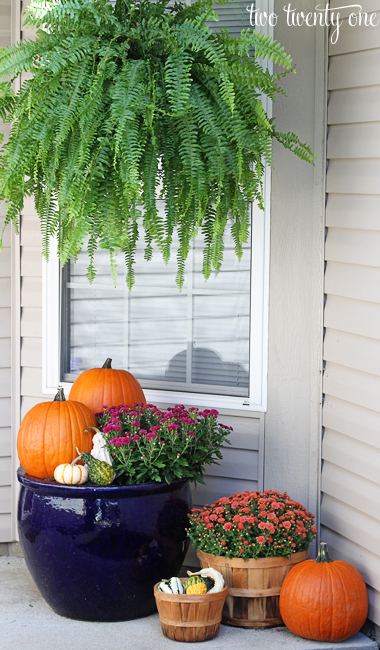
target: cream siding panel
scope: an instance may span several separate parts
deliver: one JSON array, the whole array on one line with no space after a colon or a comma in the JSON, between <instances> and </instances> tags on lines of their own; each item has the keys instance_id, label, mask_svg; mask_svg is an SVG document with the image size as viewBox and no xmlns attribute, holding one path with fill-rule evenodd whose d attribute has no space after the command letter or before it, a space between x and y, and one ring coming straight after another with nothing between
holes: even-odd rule
<instances>
[{"instance_id":1,"label":"cream siding panel","mask_svg":"<svg viewBox=\"0 0 380 650\"><path fill-rule=\"evenodd\" d=\"M369 609L368 618L373 621L378 625L380 621L380 595L379 591L368 587L367 590L368 591Z\"/></svg>"},{"instance_id":2,"label":"cream siding panel","mask_svg":"<svg viewBox=\"0 0 380 650\"><path fill-rule=\"evenodd\" d=\"M374 493L379 494L380 476L379 470L380 464L380 448L366 445L361 442L326 428L323 439L322 452L322 458L330 463L347 470L353 474L366 478L373 483L372 488ZM380 520L379 514L376 507L376 511L372 514ZM371 491L371 484L367 490ZM359 497L363 498L360 492Z\"/></svg>"},{"instance_id":3,"label":"cream siding panel","mask_svg":"<svg viewBox=\"0 0 380 650\"><path fill-rule=\"evenodd\" d=\"M335 90L330 93L328 112L328 123L333 124L366 123L380 120L380 86L367 87L344 90Z\"/></svg>"},{"instance_id":4,"label":"cream siding panel","mask_svg":"<svg viewBox=\"0 0 380 650\"><path fill-rule=\"evenodd\" d=\"M347 2L347 6L342 6L343 4L341 0L332 0L329 4L331 9L339 9L340 17L343 18L347 18L354 11ZM367 12L368 14L380 11L380 0L367 0L362 4L363 8L363 12Z\"/></svg>"},{"instance_id":5,"label":"cream siding panel","mask_svg":"<svg viewBox=\"0 0 380 650\"><path fill-rule=\"evenodd\" d=\"M10 247L11 245L11 226L9 225L5 228L3 236L3 247ZM5 221L5 206L4 202L0 202L0 224L1 232L3 232L4 225ZM0 253L1 257L2 253Z\"/></svg>"},{"instance_id":6,"label":"cream siding panel","mask_svg":"<svg viewBox=\"0 0 380 650\"><path fill-rule=\"evenodd\" d=\"M9 457L0 457L0 486L10 486L11 484L11 458Z\"/></svg>"},{"instance_id":7,"label":"cream siding panel","mask_svg":"<svg viewBox=\"0 0 380 650\"><path fill-rule=\"evenodd\" d=\"M21 309L21 336L41 338L42 334L42 308L25 308L27 307Z\"/></svg>"},{"instance_id":8,"label":"cream siding panel","mask_svg":"<svg viewBox=\"0 0 380 650\"><path fill-rule=\"evenodd\" d=\"M0 308L0 338L6 338L10 339L11 333L11 326L10 324L11 312L10 308Z\"/></svg>"},{"instance_id":9,"label":"cream siding panel","mask_svg":"<svg viewBox=\"0 0 380 650\"><path fill-rule=\"evenodd\" d=\"M330 395L325 396L323 415L323 426L367 444L376 447L380 447L380 439L379 435L380 429L380 412L373 411L357 405L350 402L335 398Z\"/></svg>"},{"instance_id":10,"label":"cream siding panel","mask_svg":"<svg viewBox=\"0 0 380 650\"><path fill-rule=\"evenodd\" d=\"M11 399L10 397L6 398L1 398L0 396L0 407L1 419L3 427L7 427L7 428L11 426Z\"/></svg>"},{"instance_id":11,"label":"cream siding panel","mask_svg":"<svg viewBox=\"0 0 380 650\"><path fill-rule=\"evenodd\" d=\"M379 158L380 138L380 123L374 122L360 124L350 124L332 125L330 128L328 142L328 150L327 154L329 158L339 159L362 158Z\"/></svg>"},{"instance_id":12,"label":"cream siding panel","mask_svg":"<svg viewBox=\"0 0 380 650\"><path fill-rule=\"evenodd\" d=\"M339 331L327 329L325 334L324 351L324 359L328 361L375 375L380 377L380 340L371 339Z\"/></svg>"},{"instance_id":13,"label":"cream siding panel","mask_svg":"<svg viewBox=\"0 0 380 650\"><path fill-rule=\"evenodd\" d=\"M371 338L376 340L380 340L380 304L371 302L355 300L338 296L330 295L327 298L325 310L325 327L348 332Z\"/></svg>"},{"instance_id":14,"label":"cream siding panel","mask_svg":"<svg viewBox=\"0 0 380 650\"><path fill-rule=\"evenodd\" d=\"M380 85L379 49L373 49L371 50L352 53L331 57L329 69L329 90L354 88L375 85Z\"/></svg>"},{"instance_id":15,"label":"cream siding panel","mask_svg":"<svg viewBox=\"0 0 380 650\"><path fill-rule=\"evenodd\" d=\"M2 457L11 456L11 427L0 427L0 456Z\"/></svg>"},{"instance_id":16,"label":"cream siding panel","mask_svg":"<svg viewBox=\"0 0 380 650\"><path fill-rule=\"evenodd\" d=\"M0 278L8 278L10 277L11 259L11 251L10 247L6 247L4 246L3 250L0 254Z\"/></svg>"},{"instance_id":17,"label":"cream siding panel","mask_svg":"<svg viewBox=\"0 0 380 650\"><path fill-rule=\"evenodd\" d=\"M10 350L10 342L9 338L0 338L0 368L10 368L11 357Z\"/></svg>"},{"instance_id":18,"label":"cream siding panel","mask_svg":"<svg viewBox=\"0 0 380 650\"><path fill-rule=\"evenodd\" d=\"M331 363L327 363L324 375L324 392L329 395L345 400L380 413L380 378L372 375L347 368Z\"/></svg>"},{"instance_id":19,"label":"cream siding panel","mask_svg":"<svg viewBox=\"0 0 380 650\"><path fill-rule=\"evenodd\" d=\"M379 482L375 484L371 482L370 477L367 479L352 473L350 466L347 470L342 468L342 463L339 458L337 465L325 459L323 473L322 486L322 490L336 499L341 501L352 507L380 520L380 487ZM363 500L363 494L367 496ZM380 557L378 561L380 565Z\"/></svg>"},{"instance_id":20,"label":"cream siding panel","mask_svg":"<svg viewBox=\"0 0 380 650\"><path fill-rule=\"evenodd\" d=\"M330 94L328 114L328 124L352 124L356 122L374 122L380 120L380 86L368 86L364 88L351 88L347 90L333 90Z\"/></svg>"},{"instance_id":21,"label":"cream siding panel","mask_svg":"<svg viewBox=\"0 0 380 650\"><path fill-rule=\"evenodd\" d=\"M21 246L29 246L41 248L42 239L41 234L40 225L40 221L34 210L34 206L29 203L24 208L23 214L21 231L20 235L21 239Z\"/></svg>"},{"instance_id":22,"label":"cream siding panel","mask_svg":"<svg viewBox=\"0 0 380 650\"><path fill-rule=\"evenodd\" d=\"M37 307L42 308L42 278L38 277L23 277L21 280L21 307L31 307L35 308Z\"/></svg>"},{"instance_id":23,"label":"cream siding panel","mask_svg":"<svg viewBox=\"0 0 380 650\"><path fill-rule=\"evenodd\" d=\"M348 19L344 19L339 31L339 38L335 44L330 43L329 52L331 56L339 55L356 52L368 50L379 47L380 39L380 31L379 16L375 16L373 22L373 26L367 26L364 24L358 24L354 26L350 25ZM363 4L363 12L369 13L365 2ZM354 22L354 17L351 21Z\"/></svg>"},{"instance_id":24,"label":"cream siding panel","mask_svg":"<svg viewBox=\"0 0 380 650\"><path fill-rule=\"evenodd\" d=\"M10 368L0 368L0 398L2 398L9 397L10 391L9 391L11 379L11 372Z\"/></svg>"},{"instance_id":25,"label":"cream siding panel","mask_svg":"<svg viewBox=\"0 0 380 650\"><path fill-rule=\"evenodd\" d=\"M368 267L343 263L336 263L330 261L326 268L325 281L325 293L331 295L377 303L380 304L380 268Z\"/></svg>"},{"instance_id":26,"label":"cream siding panel","mask_svg":"<svg viewBox=\"0 0 380 650\"><path fill-rule=\"evenodd\" d=\"M0 542L8 542L10 541L11 529L11 514L0 514Z\"/></svg>"},{"instance_id":27,"label":"cream siding panel","mask_svg":"<svg viewBox=\"0 0 380 650\"><path fill-rule=\"evenodd\" d=\"M21 364L23 367L28 366L34 368L41 368L42 358L42 339L33 338L29 338L23 337L21 344Z\"/></svg>"},{"instance_id":28,"label":"cream siding panel","mask_svg":"<svg viewBox=\"0 0 380 650\"><path fill-rule=\"evenodd\" d=\"M321 524L331 529L355 543L361 545L365 542L365 546L368 550L377 555L379 554L380 522L358 510L353 508L329 495L324 495L323 502L323 507L321 515Z\"/></svg>"},{"instance_id":29,"label":"cream siding panel","mask_svg":"<svg viewBox=\"0 0 380 650\"><path fill-rule=\"evenodd\" d=\"M21 276L36 277L42 277L42 260L41 249L35 245L34 247L24 245L21 249Z\"/></svg>"},{"instance_id":30,"label":"cream siding panel","mask_svg":"<svg viewBox=\"0 0 380 650\"><path fill-rule=\"evenodd\" d=\"M11 282L10 278L6 277L7 278L0 278L0 309L5 307L9 308L11 305Z\"/></svg>"},{"instance_id":31,"label":"cream siding panel","mask_svg":"<svg viewBox=\"0 0 380 650\"><path fill-rule=\"evenodd\" d=\"M324 395L321 491L321 539L328 542L332 557L344 559L358 568L368 584L370 605L369 614L371 619L380 626L380 473L380 168L380 27L350 27L345 19L337 45L330 46L329 84L330 92L328 119L330 126L327 149L328 153L326 225L325 319L324 357L326 364L323 385ZM380 0L368 0L363 10L380 13Z\"/></svg>"},{"instance_id":32,"label":"cream siding panel","mask_svg":"<svg viewBox=\"0 0 380 650\"><path fill-rule=\"evenodd\" d=\"M380 159L361 160L355 159L353 160L330 160L327 178L327 192L353 194L380 194L380 185L379 181L380 175Z\"/></svg>"},{"instance_id":33,"label":"cream siding panel","mask_svg":"<svg viewBox=\"0 0 380 650\"><path fill-rule=\"evenodd\" d=\"M41 401L50 401L47 397L42 397L42 367L36 368L22 367L21 372L21 394L32 397L36 397L41 396Z\"/></svg>"},{"instance_id":34,"label":"cream siding panel","mask_svg":"<svg viewBox=\"0 0 380 650\"><path fill-rule=\"evenodd\" d=\"M10 512L11 496L11 486L2 486L4 487L0 487L0 514L4 514L5 513L9 514Z\"/></svg>"},{"instance_id":35,"label":"cream siding panel","mask_svg":"<svg viewBox=\"0 0 380 650\"><path fill-rule=\"evenodd\" d=\"M329 227L328 236L326 242L326 260L370 266L380 267L380 232L373 231L369 234L367 230L358 230ZM380 185L380 177L379 179L379 187Z\"/></svg>"},{"instance_id":36,"label":"cream siding panel","mask_svg":"<svg viewBox=\"0 0 380 650\"><path fill-rule=\"evenodd\" d=\"M351 228L363 230L380 230L380 195L351 195L337 194L329 193L328 202L326 208L326 227Z\"/></svg>"}]
</instances>

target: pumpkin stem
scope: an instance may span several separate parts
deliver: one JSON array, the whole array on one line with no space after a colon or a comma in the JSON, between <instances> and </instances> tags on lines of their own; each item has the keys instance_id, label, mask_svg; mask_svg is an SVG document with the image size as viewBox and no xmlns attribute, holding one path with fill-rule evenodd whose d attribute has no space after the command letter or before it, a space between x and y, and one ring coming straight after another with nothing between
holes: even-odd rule
<instances>
[{"instance_id":1,"label":"pumpkin stem","mask_svg":"<svg viewBox=\"0 0 380 650\"><path fill-rule=\"evenodd\" d=\"M80 459L81 461L81 453L78 448L77 446L76 448L76 452L80 455L75 459L73 460L71 464L73 467Z\"/></svg>"},{"instance_id":2,"label":"pumpkin stem","mask_svg":"<svg viewBox=\"0 0 380 650\"><path fill-rule=\"evenodd\" d=\"M112 360L111 358L107 358L102 367L103 368L107 368L111 369L111 364Z\"/></svg>"},{"instance_id":3,"label":"pumpkin stem","mask_svg":"<svg viewBox=\"0 0 380 650\"><path fill-rule=\"evenodd\" d=\"M58 390L57 394L55 396L53 401L66 401L65 394L64 396L64 391L63 387L59 387Z\"/></svg>"},{"instance_id":4,"label":"pumpkin stem","mask_svg":"<svg viewBox=\"0 0 380 650\"><path fill-rule=\"evenodd\" d=\"M89 426L91 427L89 427L84 431L86 432L90 430L91 429L95 431L97 433L102 433L99 431L100 430L95 427Z\"/></svg>"},{"instance_id":5,"label":"pumpkin stem","mask_svg":"<svg viewBox=\"0 0 380 650\"><path fill-rule=\"evenodd\" d=\"M333 562L328 553L328 550L327 543L323 542L321 542L319 548L318 555L315 561L319 563L325 563L323 562L329 563Z\"/></svg>"}]
</instances>

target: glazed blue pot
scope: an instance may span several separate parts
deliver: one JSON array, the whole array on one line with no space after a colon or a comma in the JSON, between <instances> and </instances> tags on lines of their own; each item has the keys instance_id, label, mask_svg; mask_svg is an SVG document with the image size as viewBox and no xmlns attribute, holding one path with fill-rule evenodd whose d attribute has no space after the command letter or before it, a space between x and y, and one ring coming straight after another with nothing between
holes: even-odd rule
<instances>
[{"instance_id":1,"label":"glazed blue pot","mask_svg":"<svg viewBox=\"0 0 380 650\"><path fill-rule=\"evenodd\" d=\"M56 483L53 479L37 479L27 475L21 467L18 471L18 479L21 484L18 509L18 523L20 542L27 566L43 597L56 613L72 619L91 621L123 621L146 616L156 611L153 587L157 581L177 575L182 565L188 546L186 535L187 516L192 504L189 480L178 480L170 484L154 483L131 486L96 486L90 483L79 486L67 486Z\"/></svg>"}]
</instances>

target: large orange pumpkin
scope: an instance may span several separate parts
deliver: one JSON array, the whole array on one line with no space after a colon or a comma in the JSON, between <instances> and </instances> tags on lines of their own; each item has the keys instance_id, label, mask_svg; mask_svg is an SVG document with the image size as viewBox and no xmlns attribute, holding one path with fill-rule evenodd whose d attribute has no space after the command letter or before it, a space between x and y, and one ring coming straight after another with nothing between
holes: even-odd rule
<instances>
[{"instance_id":1,"label":"large orange pumpkin","mask_svg":"<svg viewBox=\"0 0 380 650\"><path fill-rule=\"evenodd\" d=\"M53 478L56 466L65 463L71 463L77 456L76 447L89 453L92 448L92 431L85 431L89 427L96 426L95 417L85 405L74 401L66 401L61 387L52 402L45 402L35 405L23 418L18 435L17 448L20 462L25 471L32 476L39 478Z\"/></svg>"},{"instance_id":2,"label":"large orange pumpkin","mask_svg":"<svg viewBox=\"0 0 380 650\"><path fill-rule=\"evenodd\" d=\"M307 560L295 566L287 575L282 586L280 596L280 612L284 622L291 632L304 638L320 641L341 642L355 635L365 622L368 612L368 598L366 586L364 580L360 574L353 566L346 562L338 560L331 560L328 554L327 543L321 542L318 557L314 560Z\"/></svg>"},{"instance_id":3,"label":"large orange pumpkin","mask_svg":"<svg viewBox=\"0 0 380 650\"><path fill-rule=\"evenodd\" d=\"M108 358L102 368L94 368L83 372L75 381L70 391L69 400L76 400L86 405L90 410L94 414L102 411L104 406L118 406L122 405L131 406L136 403L147 403L142 389L138 381L129 371L112 369L111 365L112 359Z\"/></svg>"}]
</instances>

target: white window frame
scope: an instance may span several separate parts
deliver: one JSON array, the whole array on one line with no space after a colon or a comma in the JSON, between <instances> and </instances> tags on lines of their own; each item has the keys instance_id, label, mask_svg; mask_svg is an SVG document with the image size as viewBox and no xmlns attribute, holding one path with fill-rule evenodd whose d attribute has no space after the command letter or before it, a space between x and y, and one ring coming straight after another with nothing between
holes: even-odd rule
<instances>
[{"instance_id":1,"label":"white window frame","mask_svg":"<svg viewBox=\"0 0 380 650\"><path fill-rule=\"evenodd\" d=\"M256 412L265 412L267 408L268 331L270 233L270 211L271 169L267 166L265 170L263 190L264 194L265 210L260 210L255 203L252 208L251 290L250 303L251 310L250 323L250 345L249 398L201 393L193 393L160 389L144 389L147 401L155 403L182 403L187 406L223 408ZM68 397L72 384L60 381L61 347L61 274L56 241L52 239L50 249L49 263L43 260L42 279L42 393L51 396L55 394L58 386L63 386ZM260 0L257 4L257 8L263 8L270 14L273 10L273 0ZM270 118L272 114L272 103L267 97L263 97L263 106ZM273 37L273 29L268 25L260 29ZM260 62L272 72L272 62Z\"/></svg>"}]
</instances>

